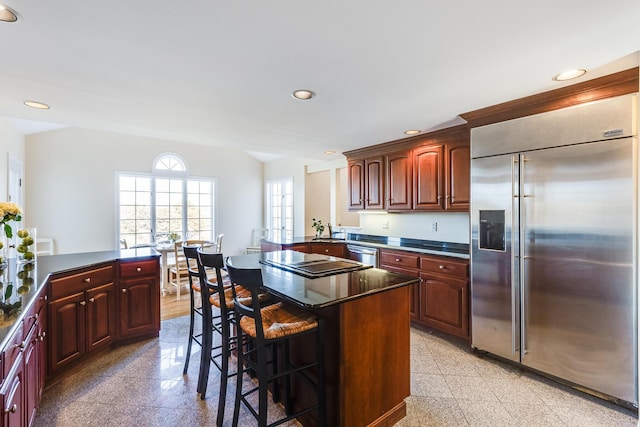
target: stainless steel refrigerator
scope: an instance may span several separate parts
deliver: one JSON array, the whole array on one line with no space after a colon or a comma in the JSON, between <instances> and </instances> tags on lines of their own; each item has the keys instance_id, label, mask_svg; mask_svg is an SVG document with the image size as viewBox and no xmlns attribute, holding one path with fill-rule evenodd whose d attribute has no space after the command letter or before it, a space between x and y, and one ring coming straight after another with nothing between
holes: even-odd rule
<instances>
[{"instance_id":1,"label":"stainless steel refrigerator","mask_svg":"<svg viewBox=\"0 0 640 427\"><path fill-rule=\"evenodd\" d=\"M637 95L629 95L471 129L471 276L472 346L600 394L637 406L637 188Z\"/></svg>"}]
</instances>

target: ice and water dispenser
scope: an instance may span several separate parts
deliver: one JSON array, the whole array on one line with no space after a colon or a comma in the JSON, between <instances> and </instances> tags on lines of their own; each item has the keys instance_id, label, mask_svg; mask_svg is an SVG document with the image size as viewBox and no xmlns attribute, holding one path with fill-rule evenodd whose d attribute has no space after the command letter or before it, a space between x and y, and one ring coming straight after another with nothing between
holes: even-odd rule
<instances>
[{"instance_id":1,"label":"ice and water dispenser","mask_svg":"<svg viewBox=\"0 0 640 427\"><path fill-rule=\"evenodd\" d=\"M505 251L505 210L479 210L479 248L481 249Z\"/></svg>"}]
</instances>

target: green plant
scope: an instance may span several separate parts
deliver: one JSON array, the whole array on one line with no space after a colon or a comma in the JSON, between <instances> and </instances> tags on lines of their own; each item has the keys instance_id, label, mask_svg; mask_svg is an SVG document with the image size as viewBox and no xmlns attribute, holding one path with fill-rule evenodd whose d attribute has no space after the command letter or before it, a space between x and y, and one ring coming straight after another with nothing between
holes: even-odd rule
<instances>
[{"instance_id":1,"label":"green plant","mask_svg":"<svg viewBox=\"0 0 640 427\"><path fill-rule=\"evenodd\" d=\"M325 226L323 225L321 220L317 220L314 218L312 218L313 222L312 226L316 231L318 234L322 234L324 232Z\"/></svg>"}]
</instances>

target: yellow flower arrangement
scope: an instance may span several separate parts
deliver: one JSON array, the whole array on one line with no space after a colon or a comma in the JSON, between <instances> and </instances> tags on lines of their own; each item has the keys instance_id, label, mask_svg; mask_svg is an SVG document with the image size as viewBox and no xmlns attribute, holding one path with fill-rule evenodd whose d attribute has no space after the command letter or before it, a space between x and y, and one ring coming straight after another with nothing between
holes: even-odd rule
<instances>
[{"instance_id":1,"label":"yellow flower arrangement","mask_svg":"<svg viewBox=\"0 0 640 427\"><path fill-rule=\"evenodd\" d=\"M5 234L9 238L13 238L13 232L11 226L7 223L10 221L22 221L22 210L17 204L9 202L0 202L0 221L3 225Z\"/></svg>"}]
</instances>

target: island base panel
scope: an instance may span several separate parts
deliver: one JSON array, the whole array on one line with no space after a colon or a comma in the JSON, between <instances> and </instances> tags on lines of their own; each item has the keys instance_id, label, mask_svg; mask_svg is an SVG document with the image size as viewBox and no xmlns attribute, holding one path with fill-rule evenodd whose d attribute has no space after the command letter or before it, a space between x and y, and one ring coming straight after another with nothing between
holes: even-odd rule
<instances>
[{"instance_id":1,"label":"island base panel","mask_svg":"<svg viewBox=\"0 0 640 427\"><path fill-rule=\"evenodd\" d=\"M392 426L406 415L406 406L404 399L410 395L410 322L409 311L411 286L405 286L314 311L315 315L323 318L325 322L325 345L327 413L328 426ZM290 357L294 364L307 363L315 358L315 340L310 335L291 344ZM316 401L316 396L303 381L293 379L292 394L295 408L312 406ZM317 415L315 411L298 420L305 426L317 426ZM315 380L315 371L311 375Z\"/></svg>"}]
</instances>

